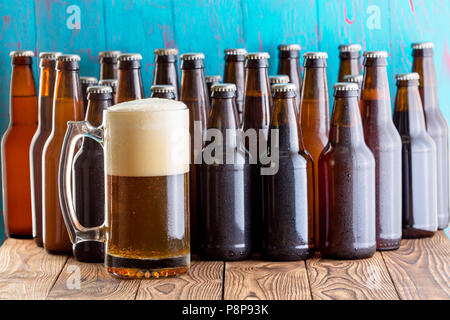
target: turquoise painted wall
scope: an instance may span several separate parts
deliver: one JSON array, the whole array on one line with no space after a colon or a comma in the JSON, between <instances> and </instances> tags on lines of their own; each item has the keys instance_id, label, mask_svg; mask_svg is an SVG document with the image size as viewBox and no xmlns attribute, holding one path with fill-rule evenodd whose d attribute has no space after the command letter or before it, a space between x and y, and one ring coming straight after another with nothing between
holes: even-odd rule
<instances>
[{"instance_id":1,"label":"turquoise painted wall","mask_svg":"<svg viewBox=\"0 0 450 320\"><path fill-rule=\"evenodd\" d=\"M9 51L19 49L30 49L36 52L54 50L82 55L80 75L98 76L97 53L105 49L119 49L125 52L140 52L143 56L143 76L145 91L148 96L153 75L154 63L153 49L159 47L178 47L180 52L201 51L206 54L206 74L223 74L223 50L228 47L245 47L250 51L268 51L271 56L269 73L274 74L277 67L276 46L281 43L299 43L305 51L323 50L329 53L328 75L330 88L337 78L338 60L337 46L342 43L361 43L365 50L388 50L390 54L391 95L394 95L394 75L411 69L410 43L416 41L435 41L435 55L441 107L447 119L450 118L450 1L446 0L222 0L211 1L191 0L39 0L0 0L0 130L2 134L8 123L8 103L10 72Z\"/></svg>"}]
</instances>

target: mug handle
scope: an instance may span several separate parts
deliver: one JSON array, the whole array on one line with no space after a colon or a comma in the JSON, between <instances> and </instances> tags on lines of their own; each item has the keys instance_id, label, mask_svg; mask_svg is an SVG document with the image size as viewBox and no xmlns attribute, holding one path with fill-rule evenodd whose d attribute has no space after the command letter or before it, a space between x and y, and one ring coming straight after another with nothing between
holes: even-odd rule
<instances>
[{"instance_id":1,"label":"mug handle","mask_svg":"<svg viewBox=\"0 0 450 320\"><path fill-rule=\"evenodd\" d=\"M100 226L87 228L81 225L78 220L73 202L72 192L70 184L71 178L74 153L76 146L78 140L84 137L92 138L103 146L103 127L94 127L87 121L69 121L62 148L59 166L59 198L64 220L69 233L72 244L76 245L81 242L88 241L93 241L104 242L104 224Z\"/></svg>"}]
</instances>

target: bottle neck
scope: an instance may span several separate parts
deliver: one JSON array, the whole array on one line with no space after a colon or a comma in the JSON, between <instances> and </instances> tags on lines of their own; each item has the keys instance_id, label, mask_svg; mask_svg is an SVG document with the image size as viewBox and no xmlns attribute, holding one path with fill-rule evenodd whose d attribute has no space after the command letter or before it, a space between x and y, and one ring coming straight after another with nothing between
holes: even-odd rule
<instances>
[{"instance_id":1,"label":"bottle neck","mask_svg":"<svg viewBox=\"0 0 450 320\"><path fill-rule=\"evenodd\" d=\"M119 103L134 100L143 99L144 97L142 81L141 72L140 68L123 68L118 70L118 83L116 97L116 104Z\"/></svg>"},{"instance_id":2,"label":"bottle neck","mask_svg":"<svg viewBox=\"0 0 450 320\"><path fill-rule=\"evenodd\" d=\"M294 84L296 85L298 90L300 89L301 81L301 74L300 70L299 59L297 58L280 58L279 61L278 70L278 74L283 75L283 74L289 76L289 82Z\"/></svg>"},{"instance_id":3,"label":"bottle neck","mask_svg":"<svg viewBox=\"0 0 450 320\"><path fill-rule=\"evenodd\" d=\"M12 97L23 97L36 96L36 89L35 85L33 72L32 68L32 64L18 64L13 66L11 78L11 87L10 91Z\"/></svg>"},{"instance_id":4,"label":"bottle neck","mask_svg":"<svg viewBox=\"0 0 450 320\"><path fill-rule=\"evenodd\" d=\"M118 73L118 64L117 59L113 60L109 59L108 60L104 58L102 61L100 71L100 80L109 79L117 79Z\"/></svg>"},{"instance_id":5,"label":"bottle neck","mask_svg":"<svg viewBox=\"0 0 450 320\"><path fill-rule=\"evenodd\" d=\"M341 82L345 81L344 77L347 75L357 75L361 74L361 66L359 57L341 57L339 70L338 81Z\"/></svg>"},{"instance_id":6,"label":"bottle neck","mask_svg":"<svg viewBox=\"0 0 450 320\"><path fill-rule=\"evenodd\" d=\"M155 71L153 84L167 85L171 85L175 87L176 92L176 96L178 99L179 86L178 82L178 78L176 62L157 61L155 68Z\"/></svg>"},{"instance_id":7,"label":"bottle neck","mask_svg":"<svg viewBox=\"0 0 450 320\"><path fill-rule=\"evenodd\" d=\"M39 126L40 130L47 132L51 131L52 114L53 104L53 100L55 88L56 75L56 71L55 67L46 66L41 68L40 79L40 86L39 109Z\"/></svg>"},{"instance_id":8,"label":"bottle neck","mask_svg":"<svg viewBox=\"0 0 450 320\"><path fill-rule=\"evenodd\" d=\"M213 128L217 129L221 131L224 137L227 129L232 130L236 130L238 127L238 123L236 111L236 107L234 97L228 98L212 98L212 105L211 114L208 123L208 129Z\"/></svg>"},{"instance_id":9,"label":"bottle neck","mask_svg":"<svg viewBox=\"0 0 450 320\"><path fill-rule=\"evenodd\" d=\"M364 77L361 94L361 111L363 122L368 124L370 123L380 125L382 125L392 121L391 103L388 78L386 66L382 65L372 65L368 66L366 65L364 72Z\"/></svg>"},{"instance_id":10,"label":"bottle neck","mask_svg":"<svg viewBox=\"0 0 450 320\"><path fill-rule=\"evenodd\" d=\"M245 81L245 74L244 61L235 61L227 60L225 64L224 77L224 83L234 83L237 89L236 94L236 101L241 101L243 100Z\"/></svg>"},{"instance_id":11,"label":"bottle neck","mask_svg":"<svg viewBox=\"0 0 450 320\"><path fill-rule=\"evenodd\" d=\"M298 123L295 110L295 95L280 97L274 97L274 107L269 130L269 135L272 136L272 129L278 130L279 147L279 151L281 154L286 153L297 153L300 151Z\"/></svg>"},{"instance_id":12,"label":"bottle neck","mask_svg":"<svg viewBox=\"0 0 450 320\"><path fill-rule=\"evenodd\" d=\"M199 68L195 69L183 69L182 72L181 101L186 102L197 102L202 105L205 106L205 110L209 110L209 102L206 84L204 74L203 68Z\"/></svg>"},{"instance_id":13,"label":"bottle neck","mask_svg":"<svg viewBox=\"0 0 450 320\"><path fill-rule=\"evenodd\" d=\"M247 71L244 98L243 123L244 131L250 128L257 129L268 129L270 114L272 107L272 100L270 95L269 80L268 81L267 67L261 67L259 68L247 68Z\"/></svg>"},{"instance_id":14,"label":"bottle neck","mask_svg":"<svg viewBox=\"0 0 450 320\"><path fill-rule=\"evenodd\" d=\"M401 136L415 136L425 131L425 120L419 90L417 85L402 85L398 87L395 103L394 118L394 123Z\"/></svg>"},{"instance_id":15,"label":"bottle neck","mask_svg":"<svg viewBox=\"0 0 450 320\"><path fill-rule=\"evenodd\" d=\"M111 99L111 95L108 95L109 97L89 99L86 115L85 120L87 121L93 126L97 127L101 125L103 121L103 111L110 107L112 103Z\"/></svg>"},{"instance_id":16,"label":"bottle neck","mask_svg":"<svg viewBox=\"0 0 450 320\"><path fill-rule=\"evenodd\" d=\"M13 69L11 79L11 88L10 111L10 125L37 125L38 119L38 105L36 91L32 69L32 64L13 64Z\"/></svg>"},{"instance_id":17,"label":"bottle neck","mask_svg":"<svg viewBox=\"0 0 450 320\"><path fill-rule=\"evenodd\" d=\"M420 76L419 85L419 90L423 103L423 107L425 112L434 110L439 109L438 95L437 88L435 67L434 65L433 56L414 56L413 61L413 72L417 72Z\"/></svg>"}]
</instances>

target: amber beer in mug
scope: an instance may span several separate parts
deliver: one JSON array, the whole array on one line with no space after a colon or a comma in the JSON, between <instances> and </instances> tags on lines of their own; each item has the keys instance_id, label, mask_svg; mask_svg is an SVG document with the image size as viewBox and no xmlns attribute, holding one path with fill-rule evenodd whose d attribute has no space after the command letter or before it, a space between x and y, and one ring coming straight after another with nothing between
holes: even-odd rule
<instances>
[{"instance_id":1,"label":"amber beer in mug","mask_svg":"<svg viewBox=\"0 0 450 320\"><path fill-rule=\"evenodd\" d=\"M189 161L190 155L189 112L185 104L177 101L155 98L151 98L118 104L104 111L102 126L95 128L85 122L69 122L61 156L59 189L63 215L73 244L85 241L105 241L105 264L109 272L115 276L129 278L153 278L173 276L185 273L189 269L190 259L189 218ZM82 137L91 137L104 145L105 167L105 223L99 227L85 228L78 222L72 199L70 180L73 155L77 140Z\"/></svg>"}]
</instances>

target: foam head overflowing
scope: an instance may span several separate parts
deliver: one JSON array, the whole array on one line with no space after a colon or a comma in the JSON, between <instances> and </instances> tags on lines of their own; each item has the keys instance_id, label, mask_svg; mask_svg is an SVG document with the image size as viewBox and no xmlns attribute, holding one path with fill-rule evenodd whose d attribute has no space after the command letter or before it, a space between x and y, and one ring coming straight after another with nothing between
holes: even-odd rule
<instances>
[{"instance_id":1,"label":"foam head overflowing","mask_svg":"<svg viewBox=\"0 0 450 320\"><path fill-rule=\"evenodd\" d=\"M189 127L189 111L184 103L177 101L154 98L120 103L104 111L106 171L109 175L139 177L160 176L183 174L189 171L190 148Z\"/></svg>"}]
</instances>

